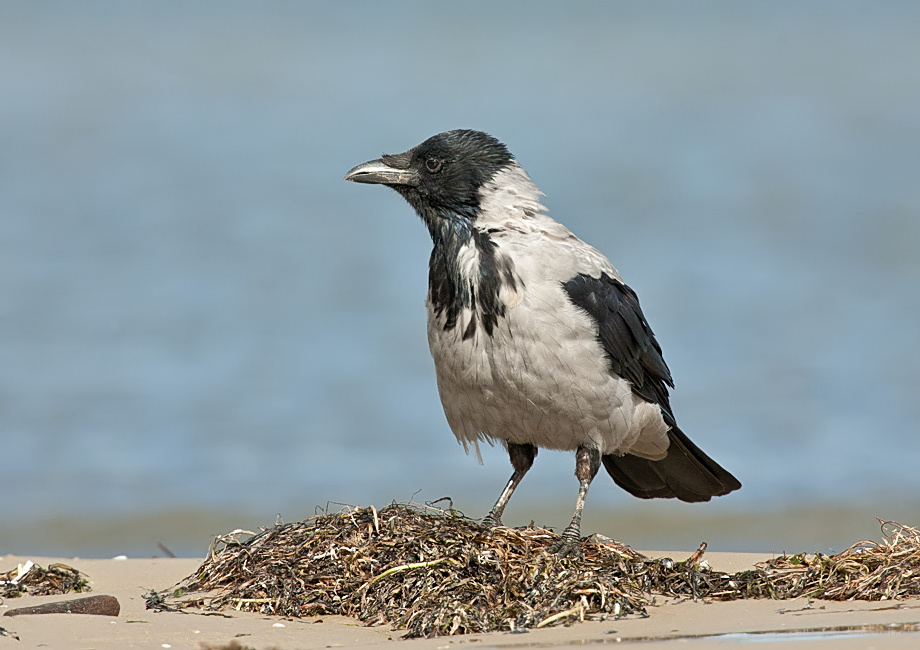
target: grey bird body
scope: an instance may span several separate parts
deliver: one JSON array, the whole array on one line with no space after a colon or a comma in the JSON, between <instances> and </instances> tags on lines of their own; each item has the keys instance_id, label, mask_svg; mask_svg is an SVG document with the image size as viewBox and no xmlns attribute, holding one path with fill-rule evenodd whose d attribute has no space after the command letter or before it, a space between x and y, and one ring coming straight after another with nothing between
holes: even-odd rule
<instances>
[{"instance_id":1,"label":"grey bird body","mask_svg":"<svg viewBox=\"0 0 920 650\"><path fill-rule=\"evenodd\" d=\"M475 306L463 307L456 327L446 328L447 313L438 313L430 292L427 299L429 346L434 359L441 399L451 430L464 445L476 447L480 440L498 440L558 450L574 450L580 445L589 445L604 453L632 453L652 459L664 458L667 450L667 429L658 407L632 394L628 381L610 372L608 360L597 338L597 327L588 314L573 306L561 282L582 273L599 278L602 272L619 280L617 272L603 256L548 216L539 201L539 191L518 164L499 172L483 190L482 212L472 227L479 233L460 249L459 279L479 295L483 278L477 241L487 238L493 243L496 266L505 267L514 282L501 281L498 298L505 311L488 333Z\"/></svg>"},{"instance_id":2,"label":"grey bird body","mask_svg":"<svg viewBox=\"0 0 920 650\"><path fill-rule=\"evenodd\" d=\"M499 441L508 448L515 472L485 523L497 526L508 499L541 448L576 451L576 474L581 484L575 516L566 533L569 551L578 539L581 513L587 489L602 462L619 486L640 497L673 497L697 502L737 489L741 484L690 442L675 424L667 389L674 386L659 347L634 294L605 256L549 217L540 199L542 194L504 146L486 134L473 131L454 131L436 135L408 152L358 165L345 179L387 185L399 191L418 212L429 229L434 245L429 263L428 339L435 366L440 396L450 428L466 449L478 450L478 443Z\"/></svg>"}]
</instances>

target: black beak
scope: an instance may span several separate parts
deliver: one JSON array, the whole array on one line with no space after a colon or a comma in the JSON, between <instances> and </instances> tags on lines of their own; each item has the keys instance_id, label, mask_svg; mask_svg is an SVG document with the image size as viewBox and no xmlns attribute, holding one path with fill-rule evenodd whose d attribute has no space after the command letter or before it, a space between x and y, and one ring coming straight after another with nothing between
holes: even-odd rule
<instances>
[{"instance_id":1,"label":"black beak","mask_svg":"<svg viewBox=\"0 0 920 650\"><path fill-rule=\"evenodd\" d=\"M419 175L414 169L401 169L388 165L381 159L375 159L356 166L347 172L343 179L360 183L376 184L417 186L419 182Z\"/></svg>"}]
</instances>

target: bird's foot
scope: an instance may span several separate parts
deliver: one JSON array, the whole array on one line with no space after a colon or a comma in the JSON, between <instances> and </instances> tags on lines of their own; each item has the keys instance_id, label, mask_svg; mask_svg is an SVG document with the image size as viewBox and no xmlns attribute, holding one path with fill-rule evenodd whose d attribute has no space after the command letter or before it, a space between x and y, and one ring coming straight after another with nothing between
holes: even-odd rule
<instances>
[{"instance_id":1,"label":"bird's foot","mask_svg":"<svg viewBox=\"0 0 920 650\"><path fill-rule=\"evenodd\" d=\"M481 521L481 526L490 530L499 527L503 526L500 515L497 515L491 512Z\"/></svg>"},{"instance_id":2,"label":"bird's foot","mask_svg":"<svg viewBox=\"0 0 920 650\"><path fill-rule=\"evenodd\" d=\"M583 559L583 554L581 548L580 530L569 527L561 534L560 539L550 550L560 558Z\"/></svg>"}]
</instances>

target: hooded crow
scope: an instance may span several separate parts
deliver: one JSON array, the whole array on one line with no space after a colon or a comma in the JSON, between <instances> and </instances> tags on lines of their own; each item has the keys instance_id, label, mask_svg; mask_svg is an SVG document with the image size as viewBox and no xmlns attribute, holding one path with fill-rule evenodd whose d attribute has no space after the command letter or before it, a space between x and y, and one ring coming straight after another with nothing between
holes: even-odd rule
<instances>
[{"instance_id":1,"label":"hooded crow","mask_svg":"<svg viewBox=\"0 0 920 650\"><path fill-rule=\"evenodd\" d=\"M443 408L454 435L468 452L482 442L500 441L508 452L514 472L483 524L498 527L507 502L536 457L538 448L575 451L579 487L573 519L562 535L559 552L578 554L581 516L589 487L602 463L617 485L639 498L674 498L695 503L739 489L740 482L703 452L678 428L668 397L673 380L634 291L626 285L608 259L549 217L541 201L542 194L505 146L490 135L472 130L453 130L433 136L405 153L389 155L358 165L346 173L345 180L390 186L402 195L421 217L432 238L427 299L428 337Z\"/></svg>"}]
</instances>

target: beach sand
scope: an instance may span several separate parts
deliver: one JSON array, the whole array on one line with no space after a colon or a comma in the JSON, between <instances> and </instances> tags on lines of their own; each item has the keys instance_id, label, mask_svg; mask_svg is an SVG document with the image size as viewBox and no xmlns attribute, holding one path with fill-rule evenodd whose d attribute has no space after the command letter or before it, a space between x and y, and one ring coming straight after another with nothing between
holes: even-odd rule
<instances>
[{"instance_id":1,"label":"beach sand","mask_svg":"<svg viewBox=\"0 0 920 650\"><path fill-rule=\"evenodd\" d=\"M649 617L581 623L514 634L505 632L402 641L402 632L385 626L366 627L356 620L333 616L293 620L241 612L226 612L222 615L147 611L144 604L147 591L167 589L194 572L201 565L202 559L92 559L9 556L0 557L0 572L10 570L29 559L43 567L60 561L87 574L93 591L87 594L10 598L0 604L0 615L15 608L94 595L116 596L122 608L118 617L66 614L0 616L0 648L47 648L112 650L130 648L223 648L235 641L240 647L260 650L359 647L411 650L445 650L470 644L474 647L579 646L590 644L632 644L643 649L724 647L757 643L757 648L779 646L786 648L920 648L920 599L874 602L857 601L757 600L721 602L657 599L656 605L648 608ZM706 559L714 569L735 572L771 558L762 554L706 553ZM683 559L691 554L645 552L647 556Z\"/></svg>"}]
</instances>

